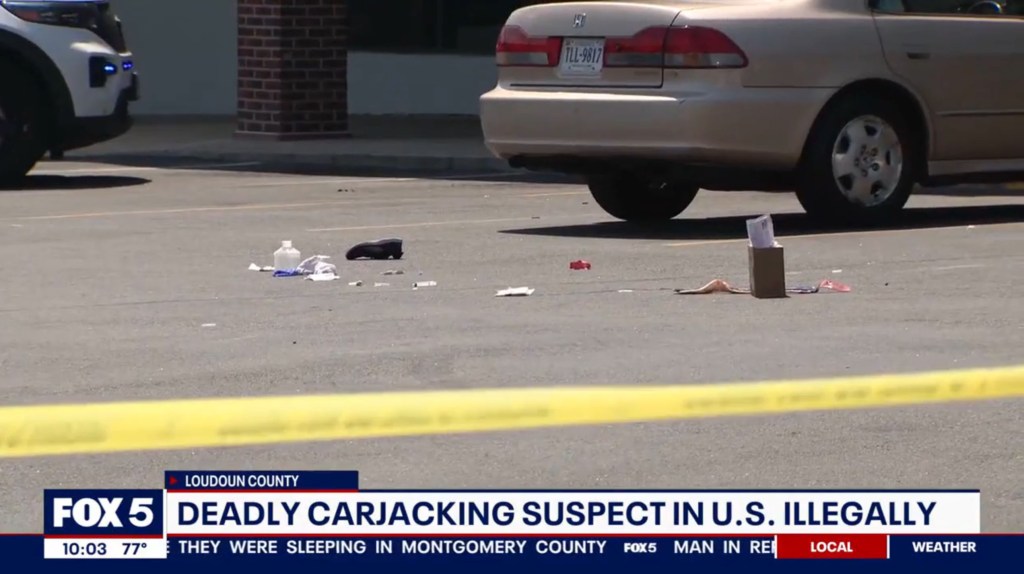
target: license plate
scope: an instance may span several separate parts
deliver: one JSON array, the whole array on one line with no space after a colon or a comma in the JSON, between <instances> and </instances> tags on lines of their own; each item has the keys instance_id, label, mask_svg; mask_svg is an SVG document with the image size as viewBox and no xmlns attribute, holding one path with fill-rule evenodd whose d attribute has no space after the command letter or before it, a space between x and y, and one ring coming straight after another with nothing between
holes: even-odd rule
<instances>
[{"instance_id":1,"label":"license plate","mask_svg":"<svg viewBox=\"0 0 1024 574\"><path fill-rule=\"evenodd\" d=\"M603 59L605 43L604 39L588 39L568 38L564 40L560 69L562 73L573 75L599 75L603 67Z\"/></svg>"}]
</instances>

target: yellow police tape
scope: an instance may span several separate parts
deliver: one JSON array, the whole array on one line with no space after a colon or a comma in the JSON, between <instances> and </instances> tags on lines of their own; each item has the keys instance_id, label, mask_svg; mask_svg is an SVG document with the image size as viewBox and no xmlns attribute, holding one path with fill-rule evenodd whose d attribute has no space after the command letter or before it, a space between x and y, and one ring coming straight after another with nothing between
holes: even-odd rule
<instances>
[{"instance_id":1,"label":"yellow police tape","mask_svg":"<svg viewBox=\"0 0 1024 574\"><path fill-rule=\"evenodd\" d=\"M11 457L266 444L293 442L456 433L682 419L738 415L761 415L807 411L866 408L1024 397L1024 367L797 381L676 386L523 388L303 396L181 400L70 405L0 407L0 458Z\"/></svg>"}]
</instances>

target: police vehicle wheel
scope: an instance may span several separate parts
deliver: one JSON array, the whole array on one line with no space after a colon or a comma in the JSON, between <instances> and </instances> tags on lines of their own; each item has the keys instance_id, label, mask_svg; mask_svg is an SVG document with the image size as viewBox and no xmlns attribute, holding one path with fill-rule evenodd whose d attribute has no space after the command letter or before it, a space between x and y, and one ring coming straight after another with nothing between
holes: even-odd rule
<instances>
[{"instance_id":1,"label":"police vehicle wheel","mask_svg":"<svg viewBox=\"0 0 1024 574\"><path fill-rule=\"evenodd\" d=\"M39 97L33 79L17 67L7 63L0 62L0 77L5 78L0 84L0 184L15 183L23 178L36 164L45 152L42 121L44 117L37 102Z\"/></svg>"}]
</instances>

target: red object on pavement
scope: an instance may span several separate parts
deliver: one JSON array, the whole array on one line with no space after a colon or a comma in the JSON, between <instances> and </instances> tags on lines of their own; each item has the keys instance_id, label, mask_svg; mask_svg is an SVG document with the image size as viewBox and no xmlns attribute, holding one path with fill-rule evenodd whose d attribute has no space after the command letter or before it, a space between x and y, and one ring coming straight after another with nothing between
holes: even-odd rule
<instances>
[{"instance_id":1,"label":"red object on pavement","mask_svg":"<svg viewBox=\"0 0 1024 574\"><path fill-rule=\"evenodd\" d=\"M822 289L826 289L838 292L850 292L851 288L848 286L838 282L831 280L826 279L821 282L819 286Z\"/></svg>"},{"instance_id":2,"label":"red object on pavement","mask_svg":"<svg viewBox=\"0 0 1024 574\"><path fill-rule=\"evenodd\" d=\"M577 260L570 262L569 266L571 270L587 270L591 269L591 264L584 260Z\"/></svg>"}]
</instances>

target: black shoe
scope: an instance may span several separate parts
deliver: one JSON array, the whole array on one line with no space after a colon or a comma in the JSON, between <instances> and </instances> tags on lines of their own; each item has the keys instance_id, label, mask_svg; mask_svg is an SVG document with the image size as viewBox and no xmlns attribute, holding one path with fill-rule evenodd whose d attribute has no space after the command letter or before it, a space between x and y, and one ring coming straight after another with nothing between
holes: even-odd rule
<instances>
[{"instance_id":1,"label":"black shoe","mask_svg":"<svg viewBox=\"0 0 1024 574\"><path fill-rule=\"evenodd\" d=\"M393 258L397 260L402 258L403 254L402 247L403 243L402 239L396 238L389 238L361 243L352 247L346 254L346 259L350 260L361 259L368 259L385 260Z\"/></svg>"}]
</instances>

